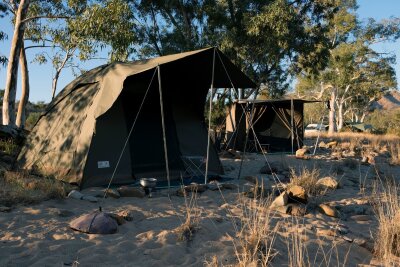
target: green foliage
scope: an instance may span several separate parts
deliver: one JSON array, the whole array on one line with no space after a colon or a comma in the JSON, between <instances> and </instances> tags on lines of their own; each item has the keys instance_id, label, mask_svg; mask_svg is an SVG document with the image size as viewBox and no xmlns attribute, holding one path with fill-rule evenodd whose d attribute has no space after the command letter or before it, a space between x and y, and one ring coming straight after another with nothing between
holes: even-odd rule
<instances>
[{"instance_id":1,"label":"green foliage","mask_svg":"<svg viewBox=\"0 0 400 267\"><path fill-rule=\"evenodd\" d=\"M305 126L312 123L316 123L320 124L322 119L327 116L328 112L326 105L326 102L316 102L314 103L306 103L304 106L304 124ZM328 122L325 120L321 122L325 124Z\"/></svg>"},{"instance_id":2,"label":"green foliage","mask_svg":"<svg viewBox=\"0 0 400 267\"><path fill-rule=\"evenodd\" d=\"M400 109L394 109L392 110L376 110L370 114L369 115L366 119L365 122L370 124L375 128L378 133L387 134L394 134L400 136Z\"/></svg>"},{"instance_id":3,"label":"green foliage","mask_svg":"<svg viewBox=\"0 0 400 267\"><path fill-rule=\"evenodd\" d=\"M312 96L323 99L327 99L333 90L337 91L335 102L339 115L347 116L354 119L363 117L366 113L370 103L381 96L384 92L397 86L394 68L395 58L393 54L381 54L376 52L373 48L373 44L385 40L395 40L400 37L400 20L396 18L392 18L388 20L384 20L378 23L373 20L369 20L366 24L359 21L354 13L356 7L354 1L342 1L343 3L339 11L335 14L330 22L331 26L328 35L331 40L330 56L329 56L326 67L317 73L307 72L305 68L300 76L298 76L298 82L296 86L296 90L298 94L306 96Z\"/></svg>"},{"instance_id":4,"label":"green foliage","mask_svg":"<svg viewBox=\"0 0 400 267\"><path fill-rule=\"evenodd\" d=\"M194 1L145 1L135 0L132 5L137 23L135 27L139 40L137 54L144 57L181 52L207 46L217 46L231 59L258 83L263 85L264 94L271 98L281 97L289 87L291 74L296 73L308 62L308 69L314 69L318 66L322 67L328 55L326 34L329 26L327 22L337 10L337 1L304 0L291 2L283 0L263 1L248 0Z\"/></svg>"},{"instance_id":5,"label":"green foliage","mask_svg":"<svg viewBox=\"0 0 400 267\"><path fill-rule=\"evenodd\" d=\"M41 113L42 112L30 112L28 116L25 123L25 128L28 130L32 130L33 127L36 123L40 117Z\"/></svg>"}]
</instances>

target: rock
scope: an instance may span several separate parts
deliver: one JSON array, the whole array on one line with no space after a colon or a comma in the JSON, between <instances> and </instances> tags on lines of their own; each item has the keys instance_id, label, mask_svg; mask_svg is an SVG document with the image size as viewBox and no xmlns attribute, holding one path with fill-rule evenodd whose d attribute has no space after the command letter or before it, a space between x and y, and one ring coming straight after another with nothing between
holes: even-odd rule
<instances>
[{"instance_id":1,"label":"rock","mask_svg":"<svg viewBox=\"0 0 400 267\"><path fill-rule=\"evenodd\" d=\"M238 189L238 185L233 183L222 183L222 187L225 189L231 190L235 190Z\"/></svg>"},{"instance_id":2,"label":"rock","mask_svg":"<svg viewBox=\"0 0 400 267\"><path fill-rule=\"evenodd\" d=\"M251 189L243 193L246 196L250 198L263 198L271 194L271 190L260 186L253 186Z\"/></svg>"},{"instance_id":3,"label":"rock","mask_svg":"<svg viewBox=\"0 0 400 267\"><path fill-rule=\"evenodd\" d=\"M337 232L335 230L329 229L317 229L317 235L322 236L337 236Z\"/></svg>"},{"instance_id":4,"label":"rock","mask_svg":"<svg viewBox=\"0 0 400 267\"><path fill-rule=\"evenodd\" d=\"M308 153L309 152L307 148L300 148L302 149L298 149L295 154L296 158L300 158L301 159L305 158L306 153Z\"/></svg>"},{"instance_id":5,"label":"rock","mask_svg":"<svg viewBox=\"0 0 400 267\"><path fill-rule=\"evenodd\" d=\"M339 213L336 209L329 206L325 204L321 204L318 206L321 212L322 213L328 216L337 218L339 217Z\"/></svg>"},{"instance_id":6,"label":"rock","mask_svg":"<svg viewBox=\"0 0 400 267\"><path fill-rule=\"evenodd\" d=\"M121 197L134 197L143 198L145 195L144 189L137 187L121 186L121 187L117 189L117 190Z\"/></svg>"},{"instance_id":7,"label":"rock","mask_svg":"<svg viewBox=\"0 0 400 267\"><path fill-rule=\"evenodd\" d=\"M121 197L119 192L117 190L113 189L110 188L110 189L103 190L105 191L107 190L106 196L106 197L110 197L115 198L117 199Z\"/></svg>"},{"instance_id":8,"label":"rock","mask_svg":"<svg viewBox=\"0 0 400 267\"><path fill-rule=\"evenodd\" d=\"M321 141L318 146L320 148L327 148L327 146L325 142L323 141Z\"/></svg>"},{"instance_id":9,"label":"rock","mask_svg":"<svg viewBox=\"0 0 400 267\"><path fill-rule=\"evenodd\" d=\"M371 216L367 215L352 215L354 216L350 216L350 219L357 221L368 221L372 220Z\"/></svg>"},{"instance_id":10,"label":"rock","mask_svg":"<svg viewBox=\"0 0 400 267\"><path fill-rule=\"evenodd\" d=\"M222 184L217 181L211 181L211 182L207 184L208 189L213 191L220 190L222 186L220 185Z\"/></svg>"},{"instance_id":11,"label":"rock","mask_svg":"<svg viewBox=\"0 0 400 267\"><path fill-rule=\"evenodd\" d=\"M296 203L301 203L306 204L307 202L308 197L306 192L304 188L298 185L293 185L288 188L287 191L289 198L289 202Z\"/></svg>"},{"instance_id":12,"label":"rock","mask_svg":"<svg viewBox=\"0 0 400 267\"><path fill-rule=\"evenodd\" d=\"M68 198L77 199L82 199L82 198L84 195L80 193L80 192L76 190L72 190L68 195Z\"/></svg>"},{"instance_id":13,"label":"rock","mask_svg":"<svg viewBox=\"0 0 400 267\"><path fill-rule=\"evenodd\" d=\"M321 189L329 190L333 190L338 188L339 184L334 178L327 176L329 177L325 177L318 180L316 184L317 186L321 187Z\"/></svg>"},{"instance_id":14,"label":"rock","mask_svg":"<svg viewBox=\"0 0 400 267\"><path fill-rule=\"evenodd\" d=\"M245 180L257 185L262 186L265 188L269 188L271 185L271 181L266 177L248 176L247 176L244 178Z\"/></svg>"},{"instance_id":15,"label":"rock","mask_svg":"<svg viewBox=\"0 0 400 267\"><path fill-rule=\"evenodd\" d=\"M288 193L285 191L284 191L271 203L270 207L271 209L275 209L277 207L286 206L288 203Z\"/></svg>"},{"instance_id":16,"label":"rock","mask_svg":"<svg viewBox=\"0 0 400 267\"><path fill-rule=\"evenodd\" d=\"M10 212L11 210L11 208L9 207L4 206L0 206L0 212Z\"/></svg>"},{"instance_id":17,"label":"rock","mask_svg":"<svg viewBox=\"0 0 400 267\"><path fill-rule=\"evenodd\" d=\"M127 221L131 221L133 220L133 216L130 211L124 210L125 211L121 211L117 213L117 215L123 217L121 218L125 218L123 219Z\"/></svg>"},{"instance_id":18,"label":"rock","mask_svg":"<svg viewBox=\"0 0 400 267\"><path fill-rule=\"evenodd\" d=\"M287 207L287 211L286 213L291 215L294 216L302 216L306 215L307 211L305 206L300 204L289 204L285 207Z\"/></svg>"},{"instance_id":19,"label":"rock","mask_svg":"<svg viewBox=\"0 0 400 267\"><path fill-rule=\"evenodd\" d=\"M98 202L98 198L97 198L93 196L89 196L85 195L80 199L85 200L95 203Z\"/></svg>"},{"instance_id":20,"label":"rock","mask_svg":"<svg viewBox=\"0 0 400 267\"><path fill-rule=\"evenodd\" d=\"M332 142L328 142L326 145L327 148L333 148L337 146L338 142L336 141L330 141Z\"/></svg>"}]
</instances>

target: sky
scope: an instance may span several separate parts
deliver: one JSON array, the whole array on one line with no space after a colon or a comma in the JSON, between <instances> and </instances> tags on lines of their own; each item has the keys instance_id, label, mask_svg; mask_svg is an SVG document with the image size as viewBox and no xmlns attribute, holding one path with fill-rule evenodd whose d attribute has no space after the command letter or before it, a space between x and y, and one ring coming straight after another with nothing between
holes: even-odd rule
<instances>
[{"instance_id":1,"label":"sky","mask_svg":"<svg viewBox=\"0 0 400 267\"><path fill-rule=\"evenodd\" d=\"M40 101L49 102L51 99L52 78L55 72L50 64L41 65L31 62L38 50L32 49L27 49L27 57L29 66L30 84L30 102L36 102ZM365 20L370 17L379 20L391 17L391 16L400 17L400 0L358 0L358 7L357 14L361 20ZM394 43L381 43L374 46L375 50L379 52L390 53L395 53L397 60L395 67L398 82L400 85L400 40ZM13 33L13 27L8 17L0 19L0 28L8 34L8 40L0 42L0 54L4 55L8 57L10 49L10 45ZM57 93L65 86L75 78L70 69L64 69L58 81ZM83 69L88 70L100 65L107 63L106 60L92 60L92 61L81 63L80 66ZM0 88L4 88L6 80L6 67L0 67ZM107 58L106 52L99 56L105 58ZM21 91L17 91L17 97L18 99ZM18 80L18 87L22 83ZM51 48L48 52L51 53ZM398 90L400 87L398 84Z\"/></svg>"}]
</instances>

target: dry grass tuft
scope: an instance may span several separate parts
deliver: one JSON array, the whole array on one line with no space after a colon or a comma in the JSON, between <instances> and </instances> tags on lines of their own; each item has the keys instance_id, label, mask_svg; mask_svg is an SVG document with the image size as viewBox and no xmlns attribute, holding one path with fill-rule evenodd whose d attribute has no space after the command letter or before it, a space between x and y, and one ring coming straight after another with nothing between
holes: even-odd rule
<instances>
[{"instance_id":1,"label":"dry grass tuft","mask_svg":"<svg viewBox=\"0 0 400 267\"><path fill-rule=\"evenodd\" d=\"M198 229L199 228L200 214L201 212L199 208L198 210L197 203L197 192L193 191L190 198L188 197L188 193L184 190L183 189L184 194L185 204L185 220L176 230L177 235L178 233L178 240L181 241L192 241L195 233Z\"/></svg>"},{"instance_id":2,"label":"dry grass tuft","mask_svg":"<svg viewBox=\"0 0 400 267\"><path fill-rule=\"evenodd\" d=\"M313 168L312 170L306 169L308 168L303 168L301 172L297 175L293 168L292 170L291 168L291 178L290 183L288 186L294 185L298 185L304 188L307 194L307 195L312 196L319 195L321 192L321 188L317 184L317 182L320 176L320 172L319 169Z\"/></svg>"},{"instance_id":3,"label":"dry grass tuft","mask_svg":"<svg viewBox=\"0 0 400 267\"><path fill-rule=\"evenodd\" d=\"M400 165L400 143L391 143L390 148L390 156L391 154L390 164L395 165Z\"/></svg>"},{"instance_id":4,"label":"dry grass tuft","mask_svg":"<svg viewBox=\"0 0 400 267\"><path fill-rule=\"evenodd\" d=\"M373 195L378 198L374 201L375 210L379 225L375 238L375 253L377 258L386 266L400 266L400 194L398 185L391 181L381 182L374 185L374 190Z\"/></svg>"},{"instance_id":5,"label":"dry grass tuft","mask_svg":"<svg viewBox=\"0 0 400 267\"><path fill-rule=\"evenodd\" d=\"M279 227L279 223L272 227L271 219L273 213L269 208L272 201L271 198L261 198L256 200L252 200L242 197L239 200L242 213L239 219L241 225L236 230L236 237L234 240L235 253L238 261L238 266L268 266L276 253L273 248L274 243Z\"/></svg>"},{"instance_id":6,"label":"dry grass tuft","mask_svg":"<svg viewBox=\"0 0 400 267\"><path fill-rule=\"evenodd\" d=\"M61 198L65 197L71 186L49 177L34 177L25 172L21 172L5 171L3 176L0 179L0 205L10 206L18 204L23 204L36 203L45 200L55 198Z\"/></svg>"}]
</instances>

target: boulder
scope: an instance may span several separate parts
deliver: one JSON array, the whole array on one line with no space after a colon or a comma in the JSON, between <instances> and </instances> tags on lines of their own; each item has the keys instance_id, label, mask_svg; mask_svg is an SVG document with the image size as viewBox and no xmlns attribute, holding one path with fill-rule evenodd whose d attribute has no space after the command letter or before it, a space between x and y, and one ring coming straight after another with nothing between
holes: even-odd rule
<instances>
[{"instance_id":1,"label":"boulder","mask_svg":"<svg viewBox=\"0 0 400 267\"><path fill-rule=\"evenodd\" d=\"M145 192L142 188L136 187L122 186L117 189L117 190L121 197L135 197L142 198L145 196Z\"/></svg>"},{"instance_id":2,"label":"boulder","mask_svg":"<svg viewBox=\"0 0 400 267\"><path fill-rule=\"evenodd\" d=\"M67 197L69 198L76 199L82 199L83 195L84 196L83 194L76 190L71 190L73 191L70 191Z\"/></svg>"},{"instance_id":3,"label":"boulder","mask_svg":"<svg viewBox=\"0 0 400 267\"><path fill-rule=\"evenodd\" d=\"M331 177L327 176L327 177L322 178L317 181L316 185L320 187L321 189L332 190L337 189L339 185L339 184L336 179L335 179Z\"/></svg>"},{"instance_id":4,"label":"boulder","mask_svg":"<svg viewBox=\"0 0 400 267\"><path fill-rule=\"evenodd\" d=\"M336 141L330 141L332 142L328 142L326 145L327 148L333 148L337 146L338 142Z\"/></svg>"},{"instance_id":5,"label":"boulder","mask_svg":"<svg viewBox=\"0 0 400 267\"><path fill-rule=\"evenodd\" d=\"M304 188L298 185L293 185L288 188L287 191L289 198L289 202L294 203L301 203L306 204L307 202L308 197L306 192Z\"/></svg>"},{"instance_id":6,"label":"boulder","mask_svg":"<svg viewBox=\"0 0 400 267\"><path fill-rule=\"evenodd\" d=\"M276 207L286 206L288 203L288 193L285 191L284 191L271 203L270 208L273 209L278 208Z\"/></svg>"},{"instance_id":7,"label":"boulder","mask_svg":"<svg viewBox=\"0 0 400 267\"><path fill-rule=\"evenodd\" d=\"M328 216L338 218L340 214L339 213L335 208L331 207L328 205L324 204L320 204L319 206L320 212Z\"/></svg>"},{"instance_id":8,"label":"boulder","mask_svg":"<svg viewBox=\"0 0 400 267\"><path fill-rule=\"evenodd\" d=\"M302 159L306 158L306 153L308 153L309 152L307 148L300 148L302 149L298 149L295 154L296 158L298 158Z\"/></svg>"}]
</instances>

